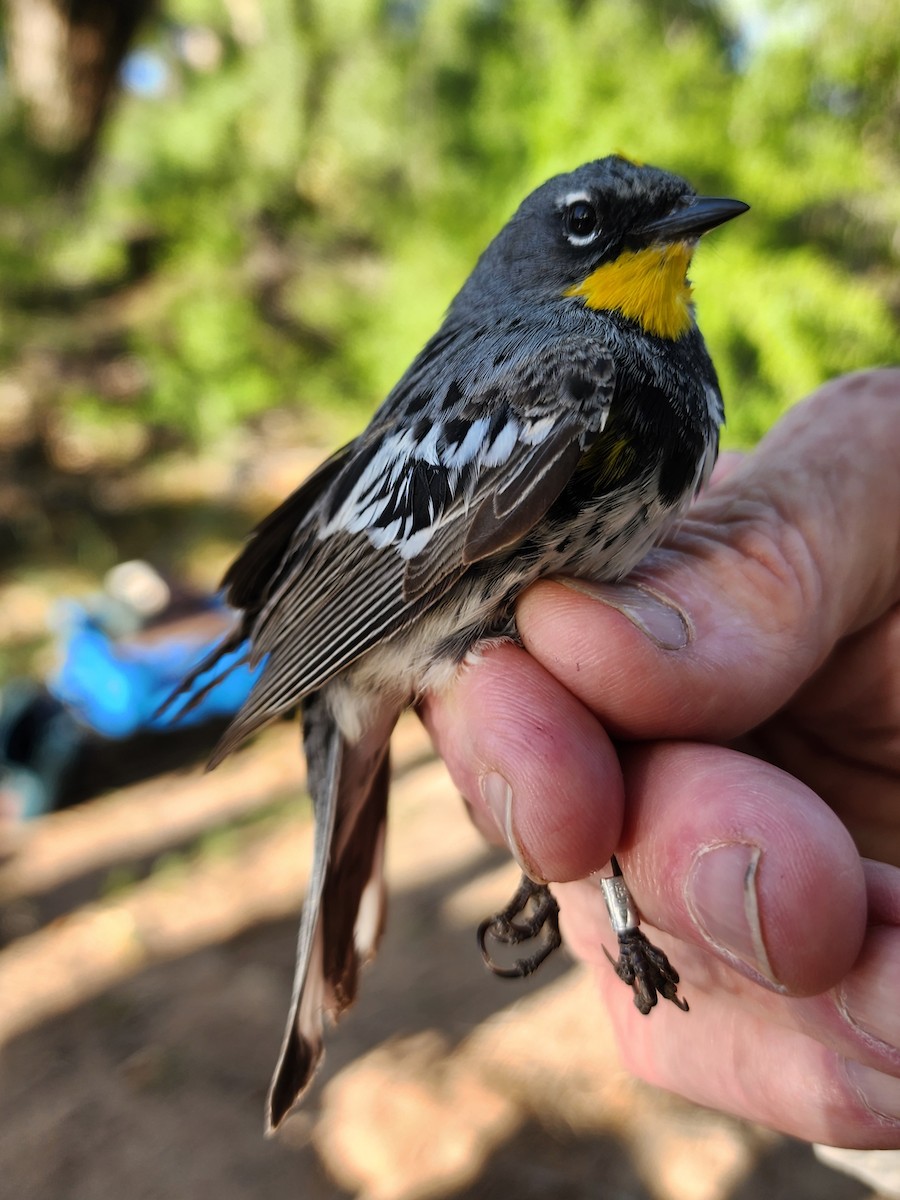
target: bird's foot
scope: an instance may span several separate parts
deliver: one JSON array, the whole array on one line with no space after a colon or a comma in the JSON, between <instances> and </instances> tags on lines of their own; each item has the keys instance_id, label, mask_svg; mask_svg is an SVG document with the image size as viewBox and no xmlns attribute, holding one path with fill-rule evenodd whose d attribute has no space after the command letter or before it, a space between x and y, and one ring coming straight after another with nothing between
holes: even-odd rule
<instances>
[{"instance_id":1,"label":"bird's foot","mask_svg":"<svg viewBox=\"0 0 900 1200\"><path fill-rule=\"evenodd\" d=\"M562 942L559 926L559 908L547 885L537 883L523 874L519 887L509 903L504 909L483 921L477 931L478 942L485 964L498 976L509 978L521 978L532 974ZM509 967L495 961L488 946L488 940L507 946L516 946L539 937L539 943L531 955L518 959Z\"/></svg>"},{"instance_id":2,"label":"bird's foot","mask_svg":"<svg viewBox=\"0 0 900 1200\"><path fill-rule=\"evenodd\" d=\"M639 929L633 928L618 933L619 957L617 962L604 948L604 952L620 979L632 987L634 1004L643 1015L648 1015L660 996L670 1001L683 1011L689 1011L688 1003L677 995L679 976L662 951L653 945Z\"/></svg>"},{"instance_id":3,"label":"bird's foot","mask_svg":"<svg viewBox=\"0 0 900 1200\"><path fill-rule=\"evenodd\" d=\"M604 948L604 952L620 978L633 989L635 1005L643 1015L649 1014L660 996L670 1001L683 1011L689 1011L687 1002L676 995L679 976L662 951L651 943L639 929L639 916L617 861L614 856L611 861L612 875L601 879L600 883L612 927L617 936L619 947L618 962Z\"/></svg>"}]
</instances>

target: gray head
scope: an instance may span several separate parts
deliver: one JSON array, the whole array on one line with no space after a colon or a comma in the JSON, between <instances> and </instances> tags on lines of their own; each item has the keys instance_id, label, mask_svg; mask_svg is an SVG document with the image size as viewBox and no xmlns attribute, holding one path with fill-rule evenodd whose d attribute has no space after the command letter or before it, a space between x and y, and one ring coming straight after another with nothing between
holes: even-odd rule
<instances>
[{"instance_id":1,"label":"gray head","mask_svg":"<svg viewBox=\"0 0 900 1200\"><path fill-rule=\"evenodd\" d=\"M699 235L746 210L748 206L738 201L700 197L685 179L656 167L640 165L619 156L608 156L551 179L530 194L484 252L455 303L495 306L507 300L541 302L579 293L577 289L599 268L628 256L630 264L641 251L673 245L683 248L681 281ZM649 257L638 265L642 271L651 270L658 259ZM585 300L591 308L603 305Z\"/></svg>"}]
</instances>

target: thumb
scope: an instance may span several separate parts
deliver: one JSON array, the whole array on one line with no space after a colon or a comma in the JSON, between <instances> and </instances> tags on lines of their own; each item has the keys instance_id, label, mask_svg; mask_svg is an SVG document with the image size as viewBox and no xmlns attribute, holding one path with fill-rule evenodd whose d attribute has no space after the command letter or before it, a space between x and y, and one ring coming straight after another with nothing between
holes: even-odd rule
<instances>
[{"instance_id":1,"label":"thumb","mask_svg":"<svg viewBox=\"0 0 900 1200\"><path fill-rule=\"evenodd\" d=\"M613 736L729 739L748 731L782 707L825 660L841 638L876 621L900 596L900 369L852 375L830 383L780 421L755 452L733 467L701 498L666 544L650 555L624 585L600 585L571 580L538 583L523 596L516 613L526 649L595 714Z\"/></svg>"}]
</instances>

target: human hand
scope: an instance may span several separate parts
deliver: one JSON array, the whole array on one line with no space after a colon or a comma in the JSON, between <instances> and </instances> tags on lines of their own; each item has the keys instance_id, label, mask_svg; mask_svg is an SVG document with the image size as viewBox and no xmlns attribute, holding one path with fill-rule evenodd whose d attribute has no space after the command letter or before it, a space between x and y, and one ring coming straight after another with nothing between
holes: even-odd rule
<instances>
[{"instance_id":1,"label":"human hand","mask_svg":"<svg viewBox=\"0 0 900 1200\"><path fill-rule=\"evenodd\" d=\"M525 648L499 646L462 672L451 690L425 702L425 721L483 833L504 839L532 877L555 881L567 944L596 969L626 1064L639 1076L691 1098L810 1140L855 1147L900 1147L900 635L900 371L881 370L839 379L790 412L751 455L721 473L675 533L621 586L540 582L519 601L518 622ZM681 976L690 1015L664 1004L643 1018L602 955L612 940L597 884L587 878L616 852L639 910Z\"/></svg>"}]
</instances>

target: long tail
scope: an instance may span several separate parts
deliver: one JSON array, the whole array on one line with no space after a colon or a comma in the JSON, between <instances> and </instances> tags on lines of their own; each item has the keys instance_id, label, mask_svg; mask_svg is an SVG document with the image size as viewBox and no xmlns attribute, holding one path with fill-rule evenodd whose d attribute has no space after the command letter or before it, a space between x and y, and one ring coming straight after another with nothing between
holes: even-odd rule
<instances>
[{"instance_id":1,"label":"long tail","mask_svg":"<svg viewBox=\"0 0 900 1200\"><path fill-rule=\"evenodd\" d=\"M389 738L399 713L390 710L355 744L343 737L320 692L304 700L304 744L307 760L308 784L313 800L316 823L314 855L310 882L300 925L292 999L285 1035L268 1096L266 1115L267 1132L272 1133L296 1105L311 1082L322 1058L324 1014L335 1022L356 996L360 966L375 953L384 923L385 901L383 866L389 772Z\"/></svg>"}]
</instances>

